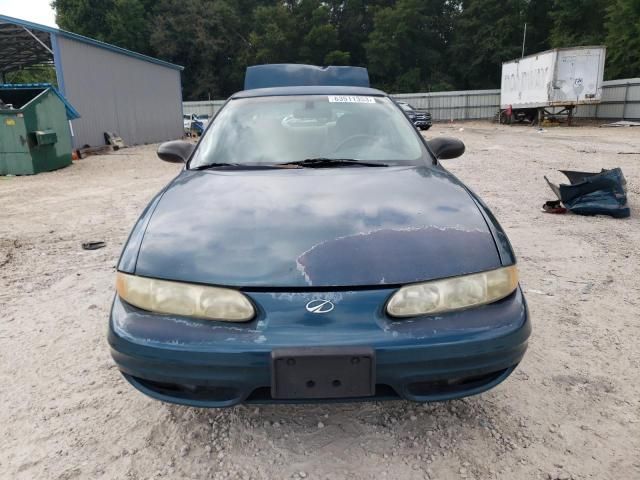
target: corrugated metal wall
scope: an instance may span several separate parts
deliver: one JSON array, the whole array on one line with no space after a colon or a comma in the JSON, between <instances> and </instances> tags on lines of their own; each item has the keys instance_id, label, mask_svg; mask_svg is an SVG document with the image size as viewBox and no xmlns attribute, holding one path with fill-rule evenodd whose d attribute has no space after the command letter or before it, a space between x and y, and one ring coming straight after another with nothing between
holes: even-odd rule
<instances>
[{"instance_id":1,"label":"corrugated metal wall","mask_svg":"<svg viewBox=\"0 0 640 480\"><path fill-rule=\"evenodd\" d=\"M446 121L460 119L479 119L492 118L499 108L500 100L500 90L476 90L470 91L435 92L425 93L394 94L393 98L409 103L416 108L428 110L432 115L432 119L436 121Z\"/></svg>"},{"instance_id":2,"label":"corrugated metal wall","mask_svg":"<svg viewBox=\"0 0 640 480\"><path fill-rule=\"evenodd\" d=\"M72 122L75 147L105 145L104 131L117 132L128 145L151 143L180 138L183 132L181 83L179 70L156 64L62 37L57 36L58 50L55 55L63 73L65 96L80 114L81 118Z\"/></svg>"},{"instance_id":3,"label":"corrugated metal wall","mask_svg":"<svg viewBox=\"0 0 640 480\"><path fill-rule=\"evenodd\" d=\"M193 101L183 102L183 108L184 114L190 114L194 113L198 115L208 115L211 117L220 109L225 102L225 100L213 100L211 101Z\"/></svg>"},{"instance_id":4,"label":"corrugated metal wall","mask_svg":"<svg viewBox=\"0 0 640 480\"><path fill-rule=\"evenodd\" d=\"M500 89L488 90L396 94L393 98L410 103L416 108L428 110L432 115L433 120L440 121L475 119L490 119L495 117L500 105ZM603 93L602 102L598 105L588 105L578 106L575 113L577 117L607 119L615 120L624 119L640 119L640 78L607 81L603 82ZM183 107L185 113L192 113L213 115L223 104L224 100L184 102Z\"/></svg>"},{"instance_id":5,"label":"corrugated metal wall","mask_svg":"<svg viewBox=\"0 0 640 480\"><path fill-rule=\"evenodd\" d=\"M577 116L587 118L613 119L617 120L624 119L640 119L640 78L635 78L631 79L627 79L607 81L603 82L603 88L602 101L599 105L579 106L577 109Z\"/></svg>"},{"instance_id":6,"label":"corrugated metal wall","mask_svg":"<svg viewBox=\"0 0 640 480\"><path fill-rule=\"evenodd\" d=\"M500 89L494 90L401 94L393 95L393 97L409 103L418 108L423 108L428 110L432 113L433 119L442 121L466 119L487 119L495 117L500 105ZM640 78L603 81L602 103L595 105L581 105L576 108L575 116L583 118L612 119L640 119Z\"/></svg>"}]
</instances>

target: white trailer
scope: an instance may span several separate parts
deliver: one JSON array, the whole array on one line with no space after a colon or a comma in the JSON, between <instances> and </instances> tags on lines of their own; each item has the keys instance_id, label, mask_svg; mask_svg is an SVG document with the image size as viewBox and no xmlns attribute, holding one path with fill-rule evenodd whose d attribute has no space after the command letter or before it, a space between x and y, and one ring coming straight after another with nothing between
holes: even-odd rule
<instances>
[{"instance_id":1,"label":"white trailer","mask_svg":"<svg viewBox=\"0 0 640 480\"><path fill-rule=\"evenodd\" d=\"M601 99L606 46L589 46L587 47L559 48L531 55L502 64L501 91L501 109L504 117L505 112L512 111L512 118L525 119L530 121L541 120L545 112L551 114L567 114L570 122L573 110L578 105L599 103ZM550 107L560 107L560 111L550 112Z\"/></svg>"}]
</instances>

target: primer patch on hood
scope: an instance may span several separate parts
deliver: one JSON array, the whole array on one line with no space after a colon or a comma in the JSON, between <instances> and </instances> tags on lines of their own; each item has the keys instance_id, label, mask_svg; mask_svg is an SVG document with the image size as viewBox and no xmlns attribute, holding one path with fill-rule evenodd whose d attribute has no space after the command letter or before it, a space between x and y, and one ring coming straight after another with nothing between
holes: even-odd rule
<instances>
[{"instance_id":1,"label":"primer patch on hood","mask_svg":"<svg viewBox=\"0 0 640 480\"><path fill-rule=\"evenodd\" d=\"M478 230L467 230L460 227L441 228L431 226L420 228L399 229L383 229L329 240L316 245L302 254L297 259L297 267L308 285L367 285L408 283L481 271L495 268L497 254L487 256L487 245L494 243L489 232Z\"/></svg>"}]
</instances>

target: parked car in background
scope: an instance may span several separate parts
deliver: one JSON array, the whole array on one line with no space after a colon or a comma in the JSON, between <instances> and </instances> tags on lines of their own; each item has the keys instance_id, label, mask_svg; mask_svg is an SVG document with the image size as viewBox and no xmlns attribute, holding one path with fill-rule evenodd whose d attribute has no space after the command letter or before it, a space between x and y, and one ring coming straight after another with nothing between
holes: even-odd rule
<instances>
[{"instance_id":1,"label":"parked car in background","mask_svg":"<svg viewBox=\"0 0 640 480\"><path fill-rule=\"evenodd\" d=\"M208 122L208 116L206 116L206 120L202 120L197 114L193 113L194 114L183 114L183 125L185 134L191 136L200 136L204 131Z\"/></svg>"},{"instance_id":2,"label":"parked car in background","mask_svg":"<svg viewBox=\"0 0 640 480\"><path fill-rule=\"evenodd\" d=\"M203 126L205 130L210 120L210 118L208 114L197 114L197 119Z\"/></svg>"},{"instance_id":3,"label":"parked car in background","mask_svg":"<svg viewBox=\"0 0 640 480\"><path fill-rule=\"evenodd\" d=\"M415 126L421 130L427 130L432 126L432 122L431 113L415 109L414 107L409 104L405 102L395 102L399 105Z\"/></svg>"},{"instance_id":4,"label":"parked car in background","mask_svg":"<svg viewBox=\"0 0 640 480\"><path fill-rule=\"evenodd\" d=\"M129 383L155 399L200 407L226 407L245 402L291 402L401 398L421 402L458 398L479 393L496 386L513 372L524 355L531 327L525 299L519 286L515 256L502 228L483 202L440 163L464 154L463 142L439 136L427 142L388 95L356 81L364 68L260 65L245 82L246 90L232 95L198 143L174 140L160 145L157 155L164 161L184 164L180 173L148 204L129 237L118 264L108 335L113 358Z\"/></svg>"}]
</instances>

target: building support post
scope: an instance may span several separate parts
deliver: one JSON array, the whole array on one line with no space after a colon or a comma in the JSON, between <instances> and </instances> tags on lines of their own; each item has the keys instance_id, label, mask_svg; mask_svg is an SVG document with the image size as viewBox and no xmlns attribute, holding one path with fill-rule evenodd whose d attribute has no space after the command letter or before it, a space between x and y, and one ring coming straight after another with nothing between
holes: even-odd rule
<instances>
[{"instance_id":1,"label":"building support post","mask_svg":"<svg viewBox=\"0 0 640 480\"><path fill-rule=\"evenodd\" d=\"M626 118L626 114L628 99L629 90L630 86L628 81L626 84L624 101L622 115L622 119L625 120Z\"/></svg>"},{"instance_id":2,"label":"building support post","mask_svg":"<svg viewBox=\"0 0 640 480\"><path fill-rule=\"evenodd\" d=\"M464 115L464 119L467 120L468 120L469 116L468 112L469 94L466 94L465 96Z\"/></svg>"}]
</instances>

